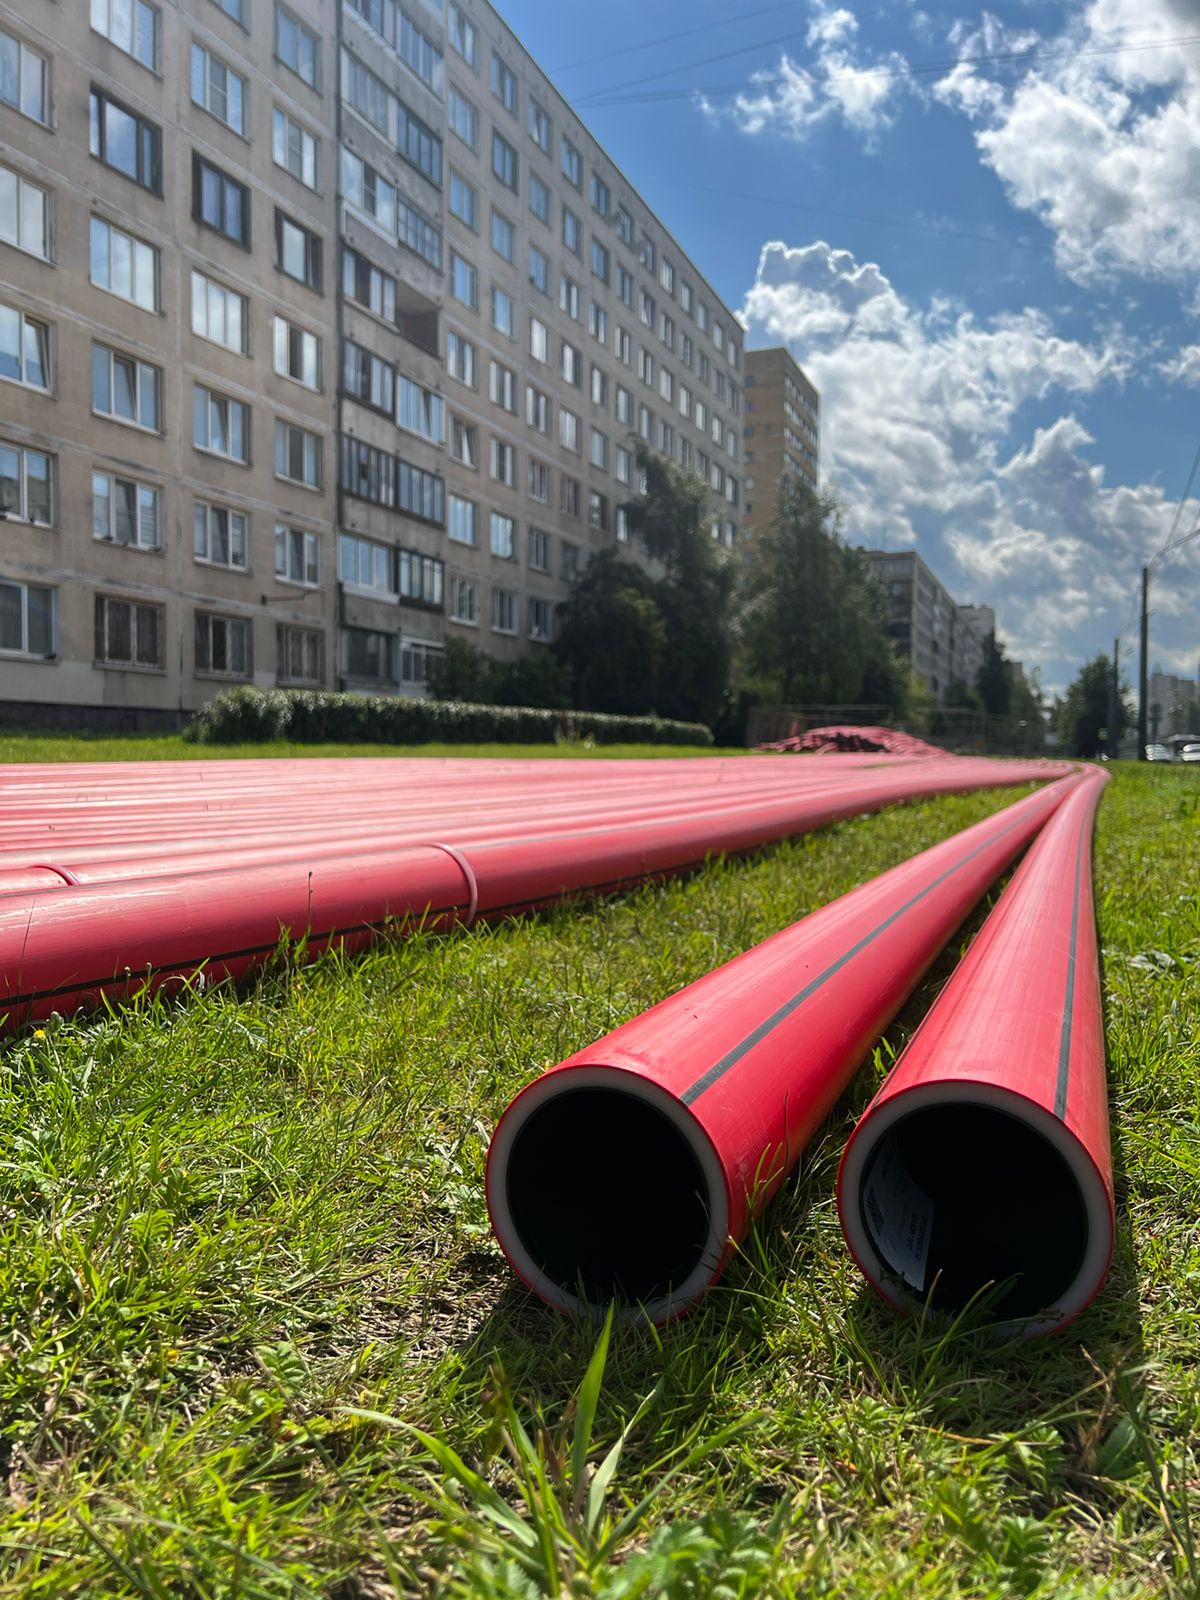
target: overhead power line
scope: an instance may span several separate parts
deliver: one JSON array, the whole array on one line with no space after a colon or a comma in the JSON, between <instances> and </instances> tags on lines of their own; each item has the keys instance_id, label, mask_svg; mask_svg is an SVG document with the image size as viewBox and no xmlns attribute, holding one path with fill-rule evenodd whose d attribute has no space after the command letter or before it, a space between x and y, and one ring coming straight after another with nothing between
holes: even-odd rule
<instances>
[{"instance_id":1,"label":"overhead power line","mask_svg":"<svg viewBox=\"0 0 1200 1600\"><path fill-rule=\"evenodd\" d=\"M755 17L786 10L794 10L796 0L783 0L777 3L739 14L731 14L724 23L710 23L656 36L628 46L590 56L565 65L549 69L551 76L620 57L641 53L657 45L673 42L700 34L711 35L718 26L739 25Z\"/></svg>"}]
</instances>

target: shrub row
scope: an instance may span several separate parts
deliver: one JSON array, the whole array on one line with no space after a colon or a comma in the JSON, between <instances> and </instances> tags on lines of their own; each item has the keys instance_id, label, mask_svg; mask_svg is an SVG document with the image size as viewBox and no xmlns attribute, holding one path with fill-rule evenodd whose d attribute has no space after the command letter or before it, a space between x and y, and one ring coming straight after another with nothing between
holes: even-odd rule
<instances>
[{"instance_id":1,"label":"shrub row","mask_svg":"<svg viewBox=\"0 0 1200 1600\"><path fill-rule=\"evenodd\" d=\"M714 736L705 725L657 718L413 699L315 691L240 687L224 692L196 713L185 730L185 738L197 743L226 744L269 741L418 744L428 742L486 742L527 743L590 739L596 743L641 743L712 745Z\"/></svg>"}]
</instances>

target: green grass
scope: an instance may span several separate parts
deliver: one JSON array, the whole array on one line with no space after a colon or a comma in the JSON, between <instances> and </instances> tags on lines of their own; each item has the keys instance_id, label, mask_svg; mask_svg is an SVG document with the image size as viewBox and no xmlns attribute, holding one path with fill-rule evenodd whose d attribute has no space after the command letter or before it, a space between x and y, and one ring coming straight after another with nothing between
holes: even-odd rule
<instances>
[{"instance_id":1,"label":"green grass","mask_svg":"<svg viewBox=\"0 0 1200 1600\"><path fill-rule=\"evenodd\" d=\"M715 865L686 881L513 925L397 944L268 978L242 998L220 991L28 1034L0 1051L0 1392L7 1497L0 1523L0 1597L236 1597L532 1596L1116 1597L1200 1594L1200 1061L1195 965L1200 953L1200 773L1119 766L1101 806L1096 858L1119 1212L1118 1253L1106 1291L1071 1330L1038 1344L998 1347L978 1328L901 1321L869 1294L844 1249L832 1200L836 1164L851 1125L951 963L947 958L848 1092L730 1271L692 1316L662 1332L572 1326L519 1290L492 1242L481 1191L487 1136L511 1094L543 1067L833 896L1006 803L1011 794L955 797L848 822L746 862Z\"/></svg>"},{"instance_id":2,"label":"green grass","mask_svg":"<svg viewBox=\"0 0 1200 1600\"><path fill-rule=\"evenodd\" d=\"M229 746L191 744L178 735L131 735L117 736L74 734L0 733L0 763L153 760L219 760L235 758L260 758L397 756L439 759L482 756L501 758L645 758L668 759L683 756L747 755L746 749L636 744L595 745L579 742L532 744L475 744L431 743L409 746L381 744L302 744L277 741Z\"/></svg>"}]
</instances>

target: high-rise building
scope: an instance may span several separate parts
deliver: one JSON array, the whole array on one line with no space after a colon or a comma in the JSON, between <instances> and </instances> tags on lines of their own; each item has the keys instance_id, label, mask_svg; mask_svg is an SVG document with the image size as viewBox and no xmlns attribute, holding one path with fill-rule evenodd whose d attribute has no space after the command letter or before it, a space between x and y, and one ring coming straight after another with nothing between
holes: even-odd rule
<instances>
[{"instance_id":1,"label":"high-rise building","mask_svg":"<svg viewBox=\"0 0 1200 1600\"><path fill-rule=\"evenodd\" d=\"M994 612L985 607L959 606L915 551L861 550L885 590L888 602L888 632L900 653L907 658L915 675L933 692L939 704L944 703L951 684L975 685L983 658L984 641L994 627Z\"/></svg>"},{"instance_id":2,"label":"high-rise building","mask_svg":"<svg viewBox=\"0 0 1200 1600\"><path fill-rule=\"evenodd\" d=\"M741 518L742 334L735 317L484 0L217 0L90 0L90 12L0 5L0 649L0 716L168 726L230 682L423 692L431 661L455 632L506 658L550 641L557 607L592 553L627 539L620 503L636 492L633 450L639 439L710 486L715 536L732 545Z\"/></svg>"},{"instance_id":3,"label":"high-rise building","mask_svg":"<svg viewBox=\"0 0 1200 1600\"><path fill-rule=\"evenodd\" d=\"M1178 735L1185 735L1194 730L1196 723L1196 685L1191 679L1155 671L1148 676L1148 730L1151 741Z\"/></svg>"},{"instance_id":4,"label":"high-rise building","mask_svg":"<svg viewBox=\"0 0 1200 1600\"><path fill-rule=\"evenodd\" d=\"M774 512L780 479L785 475L796 476L814 490L818 487L820 439L820 395L786 346L745 352L745 421L743 426L745 478L744 533L749 536L769 523Z\"/></svg>"}]
</instances>

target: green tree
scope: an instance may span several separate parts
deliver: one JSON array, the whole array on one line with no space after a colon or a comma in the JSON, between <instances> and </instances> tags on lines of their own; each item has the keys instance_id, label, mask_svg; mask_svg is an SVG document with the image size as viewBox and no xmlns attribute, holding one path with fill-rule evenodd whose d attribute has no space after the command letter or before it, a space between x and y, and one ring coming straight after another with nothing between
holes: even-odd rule
<instances>
[{"instance_id":1,"label":"green tree","mask_svg":"<svg viewBox=\"0 0 1200 1600\"><path fill-rule=\"evenodd\" d=\"M572 676L562 661L547 651L541 650L535 654L523 656L505 667L496 678L493 694L494 703L501 705L558 709L572 708Z\"/></svg>"},{"instance_id":2,"label":"green tree","mask_svg":"<svg viewBox=\"0 0 1200 1600\"><path fill-rule=\"evenodd\" d=\"M609 550L593 556L569 599L560 609L560 630L553 648L556 658L570 674L576 707L589 710L633 714L665 709L658 699L668 652L667 628L655 597L656 583L646 571Z\"/></svg>"},{"instance_id":3,"label":"green tree","mask_svg":"<svg viewBox=\"0 0 1200 1600\"><path fill-rule=\"evenodd\" d=\"M493 703L499 664L467 640L451 635L446 639L443 652L430 664L429 689L432 698L439 701L460 701L485 704Z\"/></svg>"},{"instance_id":4,"label":"green tree","mask_svg":"<svg viewBox=\"0 0 1200 1600\"><path fill-rule=\"evenodd\" d=\"M905 671L887 634L886 598L864 559L842 540L840 510L832 495L819 496L797 477L787 476L781 483L774 519L755 541L740 583L739 626L749 673L772 684L782 704L814 702L885 705L899 711L906 699Z\"/></svg>"},{"instance_id":5,"label":"green tree","mask_svg":"<svg viewBox=\"0 0 1200 1600\"><path fill-rule=\"evenodd\" d=\"M1056 706L1057 730L1060 739L1070 753L1083 757L1094 757L1102 752L1101 730L1107 729L1109 720L1109 695L1113 664L1107 654L1101 654L1085 664ZM1127 689L1123 685L1117 701L1118 738L1134 721Z\"/></svg>"},{"instance_id":6,"label":"green tree","mask_svg":"<svg viewBox=\"0 0 1200 1600\"><path fill-rule=\"evenodd\" d=\"M994 715L1007 715L1010 710L1012 687L1011 663L1007 660L1003 648L997 641L993 629L984 642L983 659L976 678L976 686L984 711Z\"/></svg>"}]
</instances>

